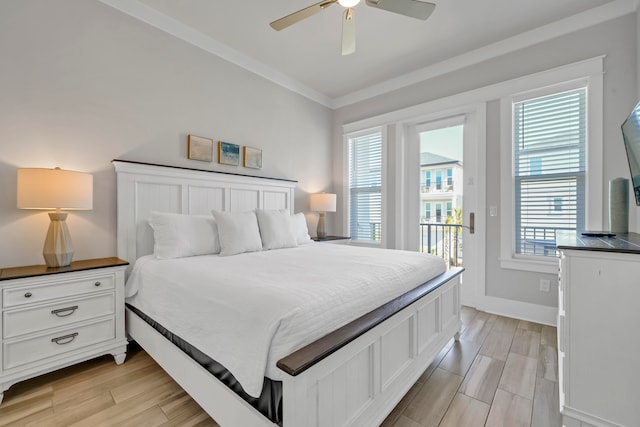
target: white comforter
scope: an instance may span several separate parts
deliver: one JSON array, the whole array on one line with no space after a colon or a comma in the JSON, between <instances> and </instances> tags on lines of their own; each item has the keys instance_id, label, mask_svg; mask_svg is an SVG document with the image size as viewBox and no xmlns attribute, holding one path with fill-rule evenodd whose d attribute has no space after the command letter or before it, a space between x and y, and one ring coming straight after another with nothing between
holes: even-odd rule
<instances>
[{"instance_id":1,"label":"white comforter","mask_svg":"<svg viewBox=\"0 0 640 427\"><path fill-rule=\"evenodd\" d=\"M156 261L149 256L138 259L126 286L127 302L138 308L168 329L226 367L250 396L260 396L264 376L277 380L287 375L275 366L279 359L417 286L445 270L444 261L433 256L413 252L328 244L308 244L297 248L274 250L223 257L214 255Z\"/></svg>"}]
</instances>

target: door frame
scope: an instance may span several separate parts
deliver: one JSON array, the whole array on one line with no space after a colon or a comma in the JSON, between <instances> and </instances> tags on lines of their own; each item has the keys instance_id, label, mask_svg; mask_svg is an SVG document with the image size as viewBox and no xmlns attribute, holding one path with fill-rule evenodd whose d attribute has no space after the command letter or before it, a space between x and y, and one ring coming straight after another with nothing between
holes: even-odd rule
<instances>
[{"instance_id":1,"label":"door frame","mask_svg":"<svg viewBox=\"0 0 640 427\"><path fill-rule=\"evenodd\" d=\"M466 270L463 277L470 286L465 286L461 296L461 304L473 307L478 306L485 295L486 201L486 102L479 103L444 109L439 109L438 102L428 103L431 111L396 123L396 139L402 142L397 145L396 159L400 170L405 172L400 179L403 203L398 204L398 209L404 211L395 213L404 220L396 223L396 247L408 250L419 250L419 225L416 221L420 214L419 181L419 128L428 126L428 123L440 122L445 127L448 121L460 120L459 116L464 116L463 157L464 176L463 193L464 225L468 224L470 211L475 213L475 233L471 236L467 227L463 228L463 257Z\"/></svg>"},{"instance_id":2,"label":"door frame","mask_svg":"<svg viewBox=\"0 0 640 427\"><path fill-rule=\"evenodd\" d=\"M448 117L463 115L468 116L473 125L476 138L475 155L470 161L475 162L476 172L474 180L476 198L475 205L475 239L466 238L466 247L473 255L462 278L473 275L471 301L464 301L468 306L475 307L483 305L486 298L485 276L486 262L486 131L487 99L494 99L487 95L493 91L478 90L450 96L342 125L343 135L379 126L386 127L386 149L383 149L387 160L386 172L393 171L397 174L383 173L383 181L387 186L383 214L383 229L386 236L384 247L409 250L418 250L418 243L412 249L408 243L409 226L416 223L416 214L419 219L419 201L417 197L412 197L408 190L410 184L416 187L419 183L419 169L417 157L418 143L414 155L415 168L409 165L409 142L413 132L414 138L416 124ZM470 156L471 150L465 150L464 157ZM465 189L464 194L471 193Z\"/></svg>"}]
</instances>

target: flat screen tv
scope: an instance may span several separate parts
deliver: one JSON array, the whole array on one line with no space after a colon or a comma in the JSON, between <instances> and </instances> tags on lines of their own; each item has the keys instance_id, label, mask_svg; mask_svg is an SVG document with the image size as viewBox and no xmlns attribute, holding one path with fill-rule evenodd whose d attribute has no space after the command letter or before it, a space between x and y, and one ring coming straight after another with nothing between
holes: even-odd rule
<instances>
[{"instance_id":1,"label":"flat screen tv","mask_svg":"<svg viewBox=\"0 0 640 427\"><path fill-rule=\"evenodd\" d=\"M622 125L622 131L628 160L629 164L632 182L637 206L640 206L640 103L638 103L629 116Z\"/></svg>"}]
</instances>

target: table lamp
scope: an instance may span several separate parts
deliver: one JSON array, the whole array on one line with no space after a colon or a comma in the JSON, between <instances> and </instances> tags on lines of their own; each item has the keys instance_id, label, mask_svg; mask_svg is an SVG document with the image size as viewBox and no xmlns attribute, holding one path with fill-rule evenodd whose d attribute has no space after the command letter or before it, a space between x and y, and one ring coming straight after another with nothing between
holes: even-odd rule
<instances>
[{"instance_id":1,"label":"table lamp","mask_svg":"<svg viewBox=\"0 0 640 427\"><path fill-rule=\"evenodd\" d=\"M17 170L17 208L22 209L33 209L56 210L49 213L50 223L44 245L43 256L48 267L63 267L70 265L73 255L73 249L70 235L65 220L68 214L61 210L91 210L93 203L93 176L89 174L59 169L26 168Z\"/></svg>"},{"instance_id":2,"label":"table lamp","mask_svg":"<svg viewBox=\"0 0 640 427\"><path fill-rule=\"evenodd\" d=\"M317 227L317 237L320 239L324 239L327 235L325 229L325 212L336 212L336 194L326 193L310 194L310 209L314 212L319 212L319 217Z\"/></svg>"}]
</instances>

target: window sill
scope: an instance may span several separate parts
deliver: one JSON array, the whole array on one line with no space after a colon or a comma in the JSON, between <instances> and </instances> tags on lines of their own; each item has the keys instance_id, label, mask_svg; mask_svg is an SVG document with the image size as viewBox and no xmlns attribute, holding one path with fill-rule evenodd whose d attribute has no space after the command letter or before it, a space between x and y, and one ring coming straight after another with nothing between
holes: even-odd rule
<instances>
[{"instance_id":1,"label":"window sill","mask_svg":"<svg viewBox=\"0 0 640 427\"><path fill-rule=\"evenodd\" d=\"M549 260L543 259L538 259L500 258L500 266L505 269L519 270L542 273L553 274L557 274L559 266L557 258L550 258Z\"/></svg>"}]
</instances>

